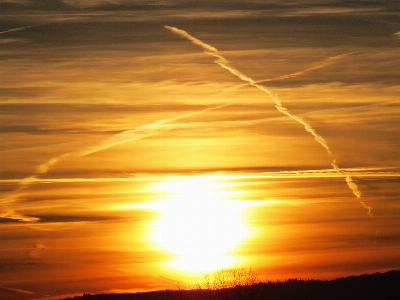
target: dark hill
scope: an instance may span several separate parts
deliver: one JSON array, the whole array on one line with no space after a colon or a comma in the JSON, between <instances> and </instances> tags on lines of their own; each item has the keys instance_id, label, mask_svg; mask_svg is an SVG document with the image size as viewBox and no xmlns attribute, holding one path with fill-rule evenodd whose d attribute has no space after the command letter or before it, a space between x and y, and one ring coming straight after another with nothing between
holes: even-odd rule
<instances>
[{"instance_id":1,"label":"dark hill","mask_svg":"<svg viewBox=\"0 0 400 300\"><path fill-rule=\"evenodd\" d=\"M128 294L103 294L93 295L87 294L63 300L153 300L157 299L176 300L244 300L248 299L255 300L261 299L270 300L356 300L392 300L400 299L400 270L396 270L383 273L369 274L336 279L330 281L289 279L283 282L261 282L256 284L216 290L170 290Z\"/></svg>"}]
</instances>

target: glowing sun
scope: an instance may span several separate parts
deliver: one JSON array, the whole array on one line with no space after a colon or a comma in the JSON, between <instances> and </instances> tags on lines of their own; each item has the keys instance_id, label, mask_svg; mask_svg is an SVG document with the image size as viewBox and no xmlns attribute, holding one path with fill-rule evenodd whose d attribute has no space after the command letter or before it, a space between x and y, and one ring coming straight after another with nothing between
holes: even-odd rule
<instances>
[{"instance_id":1,"label":"glowing sun","mask_svg":"<svg viewBox=\"0 0 400 300\"><path fill-rule=\"evenodd\" d=\"M156 190L161 193L162 200L157 204L160 215L159 219L153 223L153 240L159 248L171 254L175 258L167 264L176 269L191 272L202 272L218 270L232 265L236 262L232 252L248 234L248 230L243 221L243 206L239 201L227 200L232 192L226 189L224 184L211 176L190 176L170 179L157 184Z\"/></svg>"}]
</instances>

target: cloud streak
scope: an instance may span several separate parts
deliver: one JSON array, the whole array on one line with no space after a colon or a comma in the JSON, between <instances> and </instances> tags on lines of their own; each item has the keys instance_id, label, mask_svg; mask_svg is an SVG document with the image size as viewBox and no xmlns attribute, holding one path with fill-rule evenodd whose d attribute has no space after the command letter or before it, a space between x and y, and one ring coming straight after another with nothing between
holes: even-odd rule
<instances>
[{"instance_id":1,"label":"cloud streak","mask_svg":"<svg viewBox=\"0 0 400 300\"><path fill-rule=\"evenodd\" d=\"M380 103L365 105L354 106L352 107L335 108L320 110L310 111L298 114L296 116L302 116L319 115L329 113L335 113L337 114L349 112L360 112L364 111L383 107L388 106L398 106L400 102L398 99L393 101L389 101ZM280 117L271 117L267 118L255 119L243 121L223 121L221 125L213 125L212 128L213 130L222 129L237 128L256 125L259 124L264 124L268 122L275 122L287 117L282 116ZM200 127L204 129L204 126Z\"/></svg>"},{"instance_id":2,"label":"cloud streak","mask_svg":"<svg viewBox=\"0 0 400 300\"><path fill-rule=\"evenodd\" d=\"M34 222L39 221L39 218L35 217L26 216L19 213L12 209L7 209L0 213L0 218L3 218L15 220L27 222Z\"/></svg>"},{"instance_id":3,"label":"cloud streak","mask_svg":"<svg viewBox=\"0 0 400 300\"><path fill-rule=\"evenodd\" d=\"M6 206L14 202L19 198L24 195L23 190L32 184L43 182L81 182L110 181L110 179L85 179L79 178L57 179L42 179L38 177L45 174L55 165L59 162L70 157L81 157L110 148L114 146L152 136L175 129L176 127L167 124L181 119L224 107L231 104L223 104L218 106L208 108L198 111L188 113L172 118L158 121L138 127L132 130L125 131L108 138L95 145L71 152L66 153L50 159L46 162L36 167L36 171L34 175L22 179L14 180L2 180L2 182L16 182L19 186L17 189L10 193L3 195L2 204ZM332 112L340 113L350 111L359 111L377 108L390 105L398 105L399 101L389 101L387 102L353 107L321 110L308 112L300 114L302 116ZM280 119L278 118L267 118L263 119L234 122L224 125L216 126L218 125L211 126L212 130L227 128L233 128L242 127L265 123L270 120ZM40 218L25 216L15 211L14 209L9 208L0 213L0 217L28 222L35 222L40 220ZM361 194L358 190L349 173L355 174L352 170L340 170L335 161L334 169L340 176L344 176L347 183L354 193L360 198ZM391 176L394 174L372 172L374 173L356 172L357 177L372 176ZM329 177L334 175L327 175L323 170L317 170L312 172L318 176ZM268 176L276 177L287 176L286 172L279 172L271 174L268 171ZM372 216L372 208L360 201L363 207L367 209L370 216ZM306 174L306 176L311 176L309 172L303 170L295 173L298 174ZM115 181L134 180L131 178L116 178ZM190 131L194 131L193 127L191 127ZM204 129L203 124L200 128ZM363 171L368 170L364 168Z\"/></svg>"},{"instance_id":4,"label":"cloud streak","mask_svg":"<svg viewBox=\"0 0 400 300\"><path fill-rule=\"evenodd\" d=\"M331 156L334 156L324 138L316 132L314 128L300 117L289 112L287 108L283 106L277 94L267 88L238 70L230 66L227 60L222 56L221 56L216 48L199 40L183 30L166 25L165 28L174 33L182 37L186 38L193 43L203 48L206 54L218 58L215 61L218 65L227 70L240 79L266 93L273 101L277 110L297 122L304 126L305 130L310 133L319 144L326 149L327 153ZM348 186L356 197L360 200L361 193L352 179L352 177L339 168L336 162L336 159L333 159L332 164L334 170L343 175ZM361 205L368 210L368 215L372 218L372 207L367 206L364 202L360 201ZM303 72L297 72L301 75ZM292 76L298 76L297 74Z\"/></svg>"},{"instance_id":5,"label":"cloud streak","mask_svg":"<svg viewBox=\"0 0 400 300\"><path fill-rule=\"evenodd\" d=\"M218 174L224 174L219 178L217 174L213 176L222 180L227 177L250 178L308 178L312 177L319 178L334 178L343 177L335 170L331 168L329 169L306 169L277 171L263 171L258 169L254 171L236 169L230 170L228 169ZM181 173L177 172L166 175L155 176L154 174L149 175L145 173L129 177L108 177L84 178L80 177L68 178L36 178L35 183L103 183L126 182L150 182L159 181L171 176L185 176L185 172ZM400 168L394 167L364 167L362 168L351 168L341 169L348 174L364 178L389 178L400 177ZM13 183L21 184L22 179L0 179L0 183L6 184Z\"/></svg>"}]
</instances>

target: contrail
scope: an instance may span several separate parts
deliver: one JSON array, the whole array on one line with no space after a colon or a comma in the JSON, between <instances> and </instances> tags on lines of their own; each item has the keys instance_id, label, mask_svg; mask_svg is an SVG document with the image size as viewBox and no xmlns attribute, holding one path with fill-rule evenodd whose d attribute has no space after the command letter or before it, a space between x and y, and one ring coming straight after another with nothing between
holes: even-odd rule
<instances>
[{"instance_id":1,"label":"contrail","mask_svg":"<svg viewBox=\"0 0 400 300\"><path fill-rule=\"evenodd\" d=\"M214 47L212 46L207 44L200 40L192 36L185 31L177 28L165 25L164 27L169 30L181 36L186 38L192 42L193 43L203 48L204 50L213 52L217 53L219 51Z\"/></svg>"},{"instance_id":2,"label":"contrail","mask_svg":"<svg viewBox=\"0 0 400 300\"><path fill-rule=\"evenodd\" d=\"M165 28L178 35L188 39L193 43L203 48L207 54L217 58L215 61L218 65L227 70L240 79L268 94L271 99L273 100L278 111L284 114L304 126L305 130L311 134L320 145L324 147L329 155L333 157L333 155L325 139L316 132L310 124L309 124L300 117L289 112L287 108L283 106L277 94L276 94L264 86L259 84L258 82L247 76L238 70L230 66L227 60L219 54L218 50L214 47L205 43L189 34L185 31L171 26L164 26ZM344 176L347 184L358 200L361 196L361 193L358 189L357 185L353 182L352 178L338 167L335 158L331 164L336 171ZM364 202L360 201L364 208L367 208L369 216L372 217L372 207L367 206Z\"/></svg>"},{"instance_id":3,"label":"contrail","mask_svg":"<svg viewBox=\"0 0 400 300\"><path fill-rule=\"evenodd\" d=\"M4 31L0 32L0 34L3 34L11 32L19 31L33 27L38 26L39 26L39 24L37 25L33 25L25 26L17 28L11 29ZM41 23L40 25L42 25Z\"/></svg>"},{"instance_id":4,"label":"contrail","mask_svg":"<svg viewBox=\"0 0 400 300\"><path fill-rule=\"evenodd\" d=\"M108 138L95 145L81 149L76 151L68 152L50 159L46 162L36 167L36 170L34 175L22 179L19 183L19 187L14 191L3 196L1 203L6 208L0 213L0 217L30 222L39 221L39 218L24 216L18 213L14 210L8 207L24 194L22 192L26 187L39 181L38 176L45 174L55 165L59 162L69 157L81 157L104 150L123 143L134 141L147 137L153 136L157 134L169 130L163 127L164 124L168 123L211 110L218 109L229 105L231 104L222 104L217 106L207 108L197 111L184 114L173 118L161 120L119 133Z\"/></svg>"},{"instance_id":5,"label":"contrail","mask_svg":"<svg viewBox=\"0 0 400 300\"><path fill-rule=\"evenodd\" d=\"M282 80L290 78L294 78L305 74L310 72L324 67L330 65L339 60L346 57L354 54L358 52L355 51L338 55L330 57L303 70L299 71L289 74L276 77L268 79L260 80L256 81L257 84L262 83L274 81Z\"/></svg>"},{"instance_id":6,"label":"contrail","mask_svg":"<svg viewBox=\"0 0 400 300\"><path fill-rule=\"evenodd\" d=\"M361 192L358 189L357 185L353 182L352 177L344 172L343 170L339 169L338 165L337 164L335 159L331 164L336 171L344 175L345 175L345 179L347 183L347 184L359 200L361 196ZM372 208L373 207L366 205L366 203L360 200L359 201L359 202L366 210L367 208L367 214L373 219Z\"/></svg>"},{"instance_id":7,"label":"contrail","mask_svg":"<svg viewBox=\"0 0 400 300\"><path fill-rule=\"evenodd\" d=\"M251 78L245 75L238 70L230 66L229 65L227 60L223 56L219 55L217 49L191 36L187 32L174 27L165 26L165 28L175 33L188 39L194 43L201 46L205 50L207 54L217 58L216 63L236 76L240 79L247 82L251 85L267 93L274 102L277 110L303 125L307 131L311 133L317 141L319 143L325 148L331 156L332 153L326 142L309 124L299 117L290 113L287 108L283 106L278 96L273 92L264 86L259 84Z\"/></svg>"},{"instance_id":8,"label":"contrail","mask_svg":"<svg viewBox=\"0 0 400 300\"><path fill-rule=\"evenodd\" d=\"M315 70L317 70L332 64L341 59L359 52L355 51L354 51L352 52L346 53L330 57L322 61L318 62L307 68L300 71L299 71L292 73L271 78L260 80L255 81L254 83L258 84L263 83L283 80L298 77ZM235 90L241 88L245 86L252 85L249 83L245 83L247 84L242 84L229 89L230 90Z\"/></svg>"},{"instance_id":9,"label":"contrail","mask_svg":"<svg viewBox=\"0 0 400 300\"><path fill-rule=\"evenodd\" d=\"M69 18L64 18L48 22L38 24L34 25L23 26L21 27L10 29L5 31L1 31L0 34L0 35L2 34L19 31L27 29L34 27L50 24L67 20L74 19L77 17L71 17Z\"/></svg>"}]
</instances>

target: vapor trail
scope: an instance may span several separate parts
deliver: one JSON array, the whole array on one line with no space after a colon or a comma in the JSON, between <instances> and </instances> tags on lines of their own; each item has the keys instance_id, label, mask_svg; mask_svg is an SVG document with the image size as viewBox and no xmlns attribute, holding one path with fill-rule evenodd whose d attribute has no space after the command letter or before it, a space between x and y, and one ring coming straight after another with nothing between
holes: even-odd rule
<instances>
[{"instance_id":1,"label":"vapor trail","mask_svg":"<svg viewBox=\"0 0 400 300\"><path fill-rule=\"evenodd\" d=\"M333 155L325 139L316 132L310 124L309 124L300 117L289 112L287 108L283 106L277 94L276 94L264 86L259 84L258 82L247 76L238 70L230 66L227 60L219 54L218 50L214 47L205 43L189 34L185 31L171 26L164 26L165 28L178 35L188 39L195 44L198 45L204 49L206 54L210 55L217 58L215 61L218 65L227 70L240 79L268 94L271 99L273 100L278 111L284 114L304 126L305 130L311 134L320 145L324 147L329 155L333 157ZM343 175L349 188L358 199L361 197L361 193L358 189L357 185L353 182L352 178L338 167L335 158L332 163L334 170ZM367 206L364 202L360 201L364 208L368 209L368 215L372 218L371 207Z\"/></svg>"},{"instance_id":2,"label":"vapor trail","mask_svg":"<svg viewBox=\"0 0 400 300\"><path fill-rule=\"evenodd\" d=\"M324 67L332 64L338 60L339 60L350 55L357 53L357 52L353 51L355 52L351 52L338 55L330 57L303 70L289 74L267 79L256 81L257 84L262 83L281 80L297 77L303 75L307 73Z\"/></svg>"},{"instance_id":3,"label":"vapor trail","mask_svg":"<svg viewBox=\"0 0 400 300\"><path fill-rule=\"evenodd\" d=\"M71 17L69 18L65 18L48 22L38 24L34 25L23 26L21 27L10 29L5 31L1 31L0 34L0 35L2 34L19 31L34 27L40 26L48 24L50 24L67 20L77 18L75 17Z\"/></svg>"},{"instance_id":4,"label":"vapor trail","mask_svg":"<svg viewBox=\"0 0 400 300\"><path fill-rule=\"evenodd\" d=\"M3 34L11 32L19 31L33 27L38 26L40 25L28 25L30 26L25 26L17 28L11 29L4 31L0 32L0 34Z\"/></svg>"},{"instance_id":5,"label":"vapor trail","mask_svg":"<svg viewBox=\"0 0 400 300\"><path fill-rule=\"evenodd\" d=\"M307 68L300 71L299 71L292 73L271 78L260 80L255 81L256 84L258 84L267 82L278 81L301 76L312 71L320 69L324 67L332 64L341 59L354 54L358 52L355 51L338 55L330 57L322 61L318 62ZM249 83L245 83L247 84L242 84L234 87L228 90L235 90L245 86L252 85Z\"/></svg>"},{"instance_id":6,"label":"vapor trail","mask_svg":"<svg viewBox=\"0 0 400 300\"><path fill-rule=\"evenodd\" d=\"M46 162L36 167L35 174L21 180L17 189L3 196L0 203L4 206L3 211L0 212L0 217L30 222L39 221L39 218L27 216L20 214L10 207L19 197L23 195L22 191L30 185L40 181L38 177L46 173L55 165L59 162L69 157L81 157L104 150L123 143L139 140L146 137L152 136L169 130L164 125L171 122L208 111L217 109L230 105L228 104L223 104L217 106L206 108L202 110L188 113L169 119L165 119L141 126L131 130L128 130L112 136L102 141L95 145L84 148L76 151L68 152L50 159Z\"/></svg>"},{"instance_id":7,"label":"vapor trail","mask_svg":"<svg viewBox=\"0 0 400 300\"><path fill-rule=\"evenodd\" d=\"M169 30L181 36L186 38L192 42L193 43L203 48L204 50L214 52L218 52L218 50L214 47L208 44L207 44L200 40L192 36L185 31L177 28L165 25L164 27Z\"/></svg>"},{"instance_id":8,"label":"vapor trail","mask_svg":"<svg viewBox=\"0 0 400 300\"><path fill-rule=\"evenodd\" d=\"M357 198L360 199L361 195L361 193L358 189L357 185L353 182L352 177L344 172L343 170L339 169L338 165L337 164L335 159L331 164L336 171L344 175L348 186L352 190L354 195L356 195ZM366 210L367 208L367 214L373 219L372 208L373 207L366 205L366 203L360 200L359 201L359 202Z\"/></svg>"},{"instance_id":9,"label":"vapor trail","mask_svg":"<svg viewBox=\"0 0 400 300\"><path fill-rule=\"evenodd\" d=\"M216 48L204 43L198 39L191 36L187 32L174 27L166 26L164 27L173 32L188 39L194 43L201 46L205 50L207 54L217 58L215 62L223 68L227 70L240 79L257 88L268 94L272 100L273 100L278 111L284 114L303 125L307 131L311 133L317 141L319 143L325 148L331 156L332 153L323 137L316 133L316 131L309 124L299 117L290 113L287 108L283 106L278 96L273 92L264 86L257 83L256 81L240 72L240 71L230 66L227 60L222 56L218 54L218 50Z\"/></svg>"}]
</instances>

